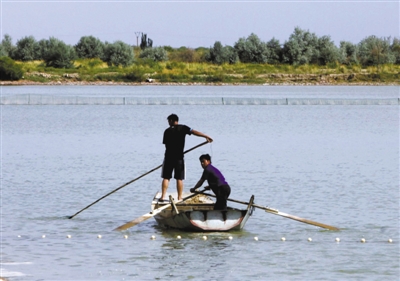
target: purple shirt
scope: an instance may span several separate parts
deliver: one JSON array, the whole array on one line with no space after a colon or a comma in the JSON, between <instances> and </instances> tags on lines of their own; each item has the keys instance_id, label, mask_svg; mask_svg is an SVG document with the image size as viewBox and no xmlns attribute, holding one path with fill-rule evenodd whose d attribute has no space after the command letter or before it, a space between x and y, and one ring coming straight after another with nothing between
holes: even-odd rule
<instances>
[{"instance_id":1,"label":"purple shirt","mask_svg":"<svg viewBox=\"0 0 400 281\"><path fill-rule=\"evenodd\" d=\"M226 185L228 184L225 180L224 176L222 174L217 168L210 164L205 167L201 178L204 180L207 180L209 186L217 186Z\"/></svg>"}]
</instances>

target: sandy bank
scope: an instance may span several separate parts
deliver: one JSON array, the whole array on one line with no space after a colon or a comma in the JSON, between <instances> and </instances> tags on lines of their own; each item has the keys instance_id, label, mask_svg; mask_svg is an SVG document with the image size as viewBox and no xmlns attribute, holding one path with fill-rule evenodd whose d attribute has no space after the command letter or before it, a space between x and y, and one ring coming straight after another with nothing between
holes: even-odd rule
<instances>
[{"instance_id":1,"label":"sandy bank","mask_svg":"<svg viewBox=\"0 0 400 281\"><path fill-rule=\"evenodd\" d=\"M237 83L201 83L197 82L189 83L184 83L180 82L178 83L170 82L166 83L154 82L151 83L147 82L142 82L138 83L134 82L115 82L111 81L107 82L103 81L90 82L86 81L70 81L66 80L46 82L39 82L23 80L18 81L1 81L0 85L5 86L31 85L50 86L58 85L79 86L399 86L400 82L396 83L390 82L391 83L373 82L340 82L335 83L323 82L309 82L305 81L299 82L280 82L259 84Z\"/></svg>"}]
</instances>

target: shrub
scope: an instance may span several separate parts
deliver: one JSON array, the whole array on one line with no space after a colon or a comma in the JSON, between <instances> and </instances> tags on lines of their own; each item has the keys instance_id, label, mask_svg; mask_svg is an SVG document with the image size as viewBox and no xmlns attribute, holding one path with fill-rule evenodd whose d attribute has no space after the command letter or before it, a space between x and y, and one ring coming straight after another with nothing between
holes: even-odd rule
<instances>
[{"instance_id":1,"label":"shrub","mask_svg":"<svg viewBox=\"0 0 400 281\"><path fill-rule=\"evenodd\" d=\"M317 62L318 54L317 45L318 47L318 39L316 35L307 31L303 30L298 27L296 27L294 31L290 36L288 41L285 42L283 49L283 62L289 63L295 65L309 64L310 63Z\"/></svg>"},{"instance_id":2,"label":"shrub","mask_svg":"<svg viewBox=\"0 0 400 281\"><path fill-rule=\"evenodd\" d=\"M395 58L395 62L396 64L400 64L400 39L398 38L394 38L394 39L391 46L391 50Z\"/></svg>"},{"instance_id":3,"label":"shrub","mask_svg":"<svg viewBox=\"0 0 400 281\"><path fill-rule=\"evenodd\" d=\"M104 55L102 59L102 60L108 64L108 66L120 66L120 65L125 67L130 65L133 64L134 59L134 55L133 50L129 45L121 41L117 41L111 44L110 44L106 42L104 51Z\"/></svg>"},{"instance_id":4,"label":"shrub","mask_svg":"<svg viewBox=\"0 0 400 281\"><path fill-rule=\"evenodd\" d=\"M339 60L339 49L335 46L333 41L331 40L330 36L323 36L319 38L318 37L317 52L317 57L316 57L318 65L325 65L329 63L333 63Z\"/></svg>"},{"instance_id":5,"label":"shrub","mask_svg":"<svg viewBox=\"0 0 400 281\"><path fill-rule=\"evenodd\" d=\"M282 60L282 48L281 48L279 40L272 38L271 40L266 43L267 47L269 51L269 55L268 62L270 64L279 64Z\"/></svg>"},{"instance_id":6,"label":"shrub","mask_svg":"<svg viewBox=\"0 0 400 281\"><path fill-rule=\"evenodd\" d=\"M329 63L338 61L340 58L339 54L339 50L329 36L323 36L319 38L314 34L296 27L293 33L287 42L285 42L283 49L283 61L294 65L313 64L325 65Z\"/></svg>"},{"instance_id":7,"label":"shrub","mask_svg":"<svg viewBox=\"0 0 400 281\"><path fill-rule=\"evenodd\" d=\"M201 52L196 52L196 50L190 48L184 47L180 47L180 48L172 52L170 52L168 56L170 61L183 62L193 63L194 62L200 62L201 60Z\"/></svg>"},{"instance_id":8,"label":"shrub","mask_svg":"<svg viewBox=\"0 0 400 281\"><path fill-rule=\"evenodd\" d=\"M0 60L0 80L12 80L10 81L22 79L23 75L23 71L21 66L15 63L15 61L8 57L1 57Z\"/></svg>"},{"instance_id":9,"label":"shrub","mask_svg":"<svg viewBox=\"0 0 400 281\"><path fill-rule=\"evenodd\" d=\"M94 59L93 59L88 62L88 66L91 68L100 67L103 63L103 61L97 58L96 58Z\"/></svg>"},{"instance_id":10,"label":"shrub","mask_svg":"<svg viewBox=\"0 0 400 281\"><path fill-rule=\"evenodd\" d=\"M183 70L187 67L186 66L184 63L180 62L173 61L166 64L166 69L171 70L176 69Z\"/></svg>"},{"instance_id":11,"label":"shrub","mask_svg":"<svg viewBox=\"0 0 400 281\"><path fill-rule=\"evenodd\" d=\"M146 78L144 76L145 73L142 71L138 69L136 69L129 73L125 75L126 79L127 80L133 82L142 82L146 80Z\"/></svg>"},{"instance_id":12,"label":"shrub","mask_svg":"<svg viewBox=\"0 0 400 281\"><path fill-rule=\"evenodd\" d=\"M147 48L142 51L139 56L140 58L145 59L149 59L156 62L165 61L169 60L168 59L167 53L165 49L162 47L157 47L153 48Z\"/></svg>"},{"instance_id":13,"label":"shrub","mask_svg":"<svg viewBox=\"0 0 400 281\"><path fill-rule=\"evenodd\" d=\"M92 36L83 36L79 41L74 47L78 57L81 58L99 58L103 57L104 51L104 43L102 42L98 39Z\"/></svg>"},{"instance_id":14,"label":"shrub","mask_svg":"<svg viewBox=\"0 0 400 281\"><path fill-rule=\"evenodd\" d=\"M169 46L163 46L164 49L168 52L173 52L174 50L174 48L168 45Z\"/></svg>"},{"instance_id":15,"label":"shrub","mask_svg":"<svg viewBox=\"0 0 400 281\"><path fill-rule=\"evenodd\" d=\"M40 60L44 60L45 55L48 51L49 47L49 40L43 39L41 39L41 40L37 42L38 48L38 59Z\"/></svg>"},{"instance_id":16,"label":"shrub","mask_svg":"<svg viewBox=\"0 0 400 281\"><path fill-rule=\"evenodd\" d=\"M166 73L161 73L154 76L154 78L158 80L158 81L163 83L170 82L171 82L170 75Z\"/></svg>"},{"instance_id":17,"label":"shrub","mask_svg":"<svg viewBox=\"0 0 400 281\"><path fill-rule=\"evenodd\" d=\"M6 34L5 34L3 39L1 42L1 46L2 52L4 56L8 56L12 58L16 48L12 43L12 39L10 35Z\"/></svg>"},{"instance_id":18,"label":"shrub","mask_svg":"<svg viewBox=\"0 0 400 281\"><path fill-rule=\"evenodd\" d=\"M212 63L217 64L221 64L228 63L232 64L236 63L239 59L235 49L230 46L222 46L221 42L217 41L218 42L215 42L213 47L209 49L209 51L205 56L205 60Z\"/></svg>"},{"instance_id":19,"label":"shrub","mask_svg":"<svg viewBox=\"0 0 400 281\"><path fill-rule=\"evenodd\" d=\"M17 41L16 46L16 48L14 54L14 58L18 60L25 61L31 61L39 59L40 55L40 48L38 44L33 36L28 36L30 37L25 37Z\"/></svg>"},{"instance_id":20,"label":"shrub","mask_svg":"<svg viewBox=\"0 0 400 281\"><path fill-rule=\"evenodd\" d=\"M374 65L378 65L388 63L394 63L396 59L394 54L390 51L390 39L386 38L381 39L374 36L369 36L361 41L358 45L359 54L359 59L362 65L365 66Z\"/></svg>"},{"instance_id":21,"label":"shrub","mask_svg":"<svg viewBox=\"0 0 400 281\"><path fill-rule=\"evenodd\" d=\"M8 54L2 44L0 44L0 57L7 56Z\"/></svg>"},{"instance_id":22,"label":"shrub","mask_svg":"<svg viewBox=\"0 0 400 281\"><path fill-rule=\"evenodd\" d=\"M44 43L47 50L40 50L47 67L62 68L72 68L76 55L75 51L73 47L64 43L64 42L57 39L52 37Z\"/></svg>"},{"instance_id":23,"label":"shrub","mask_svg":"<svg viewBox=\"0 0 400 281\"><path fill-rule=\"evenodd\" d=\"M248 38L240 38L239 41L235 43L234 48L238 55L239 59L242 63L265 63L268 61L269 53L266 43L262 42L257 35L252 33Z\"/></svg>"},{"instance_id":24,"label":"shrub","mask_svg":"<svg viewBox=\"0 0 400 281\"><path fill-rule=\"evenodd\" d=\"M135 61L135 66L137 67L141 67L139 68L144 69L149 73L157 72L161 72L164 68L164 67L163 63L156 62L150 59L139 59Z\"/></svg>"},{"instance_id":25,"label":"shrub","mask_svg":"<svg viewBox=\"0 0 400 281\"><path fill-rule=\"evenodd\" d=\"M359 62L357 58L357 45L353 44L350 42L345 41L341 41L340 43L339 54L339 59L340 63L347 65L349 65L358 64Z\"/></svg>"}]
</instances>

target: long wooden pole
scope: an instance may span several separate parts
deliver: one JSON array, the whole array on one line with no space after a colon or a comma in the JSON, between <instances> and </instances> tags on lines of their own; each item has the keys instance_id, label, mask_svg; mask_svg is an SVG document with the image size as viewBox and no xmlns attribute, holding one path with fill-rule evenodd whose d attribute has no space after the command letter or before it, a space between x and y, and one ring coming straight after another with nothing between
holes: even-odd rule
<instances>
[{"instance_id":1,"label":"long wooden pole","mask_svg":"<svg viewBox=\"0 0 400 281\"><path fill-rule=\"evenodd\" d=\"M162 164L158 166L149 171L142 175L124 184L112 191L108 193L102 197L92 203L79 211L73 215L68 217L70 219L71 219L86 209L87 209L98 202L115 192L132 183L145 176L162 167ZM191 148L191 149L184 151L184 155L185 154L195 149L208 143L208 141L206 141L204 142Z\"/></svg>"},{"instance_id":2,"label":"long wooden pole","mask_svg":"<svg viewBox=\"0 0 400 281\"><path fill-rule=\"evenodd\" d=\"M252 206L256 207L257 208L262 209L269 213L277 215L288 218L294 220L312 225L331 230L340 230L339 228L325 224L306 219L295 216L281 212L275 209L262 206L253 203ZM230 201L242 204L249 205L249 203L247 202L237 200L228 198L227 200ZM213 197L217 197L215 195L211 194L205 194L205 195Z\"/></svg>"},{"instance_id":3,"label":"long wooden pole","mask_svg":"<svg viewBox=\"0 0 400 281\"><path fill-rule=\"evenodd\" d=\"M172 204L167 204L163 206L141 216L120 226L113 230L119 231L122 231L134 226L158 214L164 210L172 206L170 205ZM202 193L206 190L202 190L202 191L194 193L184 198L183 199L183 200L178 202L177 204L178 204L184 201L196 196L200 193Z\"/></svg>"}]
</instances>

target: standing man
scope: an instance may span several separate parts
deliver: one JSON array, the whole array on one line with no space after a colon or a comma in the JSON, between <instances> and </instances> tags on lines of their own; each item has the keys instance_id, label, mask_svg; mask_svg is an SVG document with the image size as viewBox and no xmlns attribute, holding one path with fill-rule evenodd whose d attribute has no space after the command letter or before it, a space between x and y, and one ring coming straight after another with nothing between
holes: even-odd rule
<instances>
[{"instance_id":1,"label":"standing man","mask_svg":"<svg viewBox=\"0 0 400 281\"><path fill-rule=\"evenodd\" d=\"M179 119L176 114L170 114L167 118L170 127L165 130L163 137L163 143L166 148L161 177L163 178L162 183L162 194L159 200L159 202L169 201L165 198L169 183L169 182L172 177L172 173L174 170L174 177L176 180L178 200L182 200L183 186L183 181L185 176L184 153L185 137L192 134L196 136L203 137L209 142L214 141L210 137L185 125L178 124Z\"/></svg>"},{"instance_id":2,"label":"standing man","mask_svg":"<svg viewBox=\"0 0 400 281\"><path fill-rule=\"evenodd\" d=\"M207 190L211 189L216 196L216 202L214 206L214 210L227 210L227 200L230 194L231 190L230 186L229 186L221 172L215 167L211 163L211 156L207 154L203 154L205 155L201 155L199 159L202 167L204 170L200 180L198 182L194 187L189 190L193 192L203 184L206 179L209 185L204 188Z\"/></svg>"}]
</instances>

